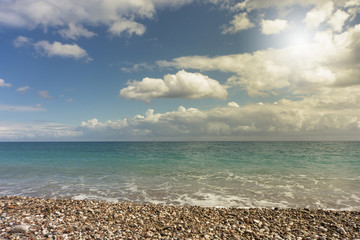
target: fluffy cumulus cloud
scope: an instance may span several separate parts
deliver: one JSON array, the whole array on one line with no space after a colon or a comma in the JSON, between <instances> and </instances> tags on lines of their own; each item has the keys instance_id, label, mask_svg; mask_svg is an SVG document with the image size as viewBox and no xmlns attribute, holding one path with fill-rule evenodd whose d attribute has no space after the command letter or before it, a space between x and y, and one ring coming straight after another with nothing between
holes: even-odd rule
<instances>
[{"instance_id":1,"label":"fluffy cumulus cloud","mask_svg":"<svg viewBox=\"0 0 360 240\"><path fill-rule=\"evenodd\" d=\"M5 80L1 79L0 80L0 87L11 87L11 84L10 83L6 83Z\"/></svg>"},{"instance_id":2,"label":"fluffy cumulus cloud","mask_svg":"<svg viewBox=\"0 0 360 240\"><path fill-rule=\"evenodd\" d=\"M226 1L210 0L208 2L219 5L224 8L229 10L233 17L228 26L223 26L223 34L230 33L234 34L234 33L254 27L258 25L262 33L267 35L280 33L285 30L291 29L292 24L289 25L289 20L285 19L265 20L258 21L265 16L264 11L271 9L279 16L291 19L291 14L295 10L294 6L308 8L310 8L303 20L303 21L311 31L320 27L329 26L334 31L341 32L346 22L355 20L360 11L360 4L354 0L341 0L337 1L327 0L295 0L287 1L265 0L246 0L241 2L229 0Z\"/></svg>"},{"instance_id":3,"label":"fluffy cumulus cloud","mask_svg":"<svg viewBox=\"0 0 360 240\"><path fill-rule=\"evenodd\" d=\"M346 91L346 96L336 89L326 93L298 101L283 99L274 103L252 104L241 106L234 102L205 111L194 108L185 108L181 106L175 111L163 113L156 113L150 108L145 115L138 115L120 120L101 122L96 119L92 119L82 123L77 130L82 131L85 136L99 136L110 139L132 138L143 139L177 139L181 138L188 139L224 139L232 140L267 139L273 139L276 135L278 140L285 139L323 140L333 136L337 139L359 139L360 127L360 101L358 89L347 88L341 91Z\"/></svg>"},{"instance_id":4,"label":"fluffy cumulus cloud","mask_svg":"<svg viewBox=\"0 0 360 240\"><path fill-rule=\"evenodd\" d=\"M206 76L200 73L192 73L182 70L174 74L169 74L163 77L165 79L145 78L141 81L128 82L128 86L120 91L120 95L126 98L141 100L148 102L154 98L184 98L189 99L212 98L225 99L227 96L227 89L217 81Z\"/></svg>"},{"instance_id":5,"label":"fluffy cumulus cloud","mask_svg":"<svg viewBox=\"0 0 360 240\"><path fill-rule=\"evenodd\" d=\"M250 20L247 13L245 12L241 13L240 13L234 16L233 20L230 22L230 26L225 26L223 32L223 34L231 33L233 34L238 32L244 30L251 28L255 26Z\"/></svg>"},{"instance_id":6,"label":"fluffy cumulus cloud","mask_svg":"<svg viewBox=\"0 0 360 240\"><path fill-rule=\"evenodd\" d=\"M341 25L347 20L349 16L346 12L341 10L346 7L353 19L359 10L357 1L349 0L332 1L330 0L295 0L287 1L265 0L246 0L241 2L229 0L223 1L213 0L209 0L210 3L219 5L223 8L227 9L234 14L233 18L230 22L230 26L224 27L223 33L234 33L251 28L258 24L263 34L275 34L285 30L288 26L288 22L284 19L258 21L264 16L264 10L271 9L280 16L287 16L294 10L293 6L311 8L307 13L304 21L309 28L316 28L330 19L332 21L328 23L333 26L333 28L339 31ZM339 9L335 14L334 9Z\"/></svg>"},{"instance_id":7,"label":"fluffy cumulus cloud","mask_svg":"<svg viewBox=\"0 0 360 240\"><path fill-rule=\"evenodd\" d=\"M194 140L292 140L359 140L360 132L360 93L359 88L346 87L341 89L335 88L310 97L305 97L299 100L282 99L273 103L258 103L242 105L233 102L204 111L196 108L186 108L181 106L176 110L157 114L153 109L149 109L144 115L139 114L132 117L116 120L100 121L96 118L81 122L78 126L69 126L57 123L39 122L16 123L12 122L0 122L0 140L82 140L86 139L101 140L169 140L173 139Z\"/></svg>"},{"instance_id":8,"label":"fluffy cumulus cloud","mask_svg":"<svg viewBox=\"0 0 360 240\"><path fill-rule=\"evenodd\" d=\"M239 85L246 89L251 96L272 94L276 95L276 92L285 88L291 92L302 93L312 93L321 91L325 88L332 88L341 86L360 85L359 70L360 41L358 37L360 33L360 25L355 25L340 33L333 32L328 30L316 32L310 42L293 44L291 43L286 47L278 49L269 49L261 50L251 53L237 54L211 57L207 56L188 56L176 58L170 61L158 61L158 65L164 67L174 67L179 68L218 71L233 73L235 74L227 80L229 85Z\"/></svg>"},{"instance_id":9,"label":"fluffy cumulus cloud","mask_svg":"<svg viewBox=\"0 0 360 240\"><path fill-rule=\"evenodd\" d=\"M20 123L0 122L0 139L72 139L117 140L138 139L145 140L178 139L235 140L360 140L360 24L356 23L360 9L360 1L350 0L292 0L288 1L268 0L223 1L209 0L203 2L218 4L227 9L231 15L230 22L222 28L224 34L234 34L257 26L264 35L279 34L291 29L293 22L288 18L295 5L307 11L304 15L301 23L306 26L303 32L297 32L297 36L308 34L308 39L303 41L288 40L282 47L262 49L252 52L212 56L200 56L196 55L182 56L157 62L157 66L179 69L178 73L166 75L162 78L144 78L140 81L130 81L125 88L120 90L120 97L148 102L157 98L183 98L190 99L209 98L226 99L228 88L241 86L251 96L260 96L277 95L277 102L269 102L242 104L233 101L207 110L179 107L173 111L159 113L152 109L132 117L114 120L100 121L95 118L81 122L78 126L68 126L60 124L44 122ZM0 24L31 29L42 27L46 30L52 28L65 39L77 39L81 37L94 37L91 27L105 25L109 33L114 36L129 35L144 35L147 27L140 22L144 19L152 19L158 8L169 7L178 7L188 3L192 0L149 0L127 1L95 0L64 1L16 0L18 1L0 1ZM44 41L35 42L27 37L21 36L14 40L15 47L31 46L46 56L59 56L77 59L89 59L87 52L78 45ZM224 86L203 73L207 71L219 71L231 74ZM40 111L42 107L32 107L0 105L1 111ZM274 20L266 20L264 9L272 8L275 15ZM53 99L47 91L38 92L40 97ZM0 78L0 87L9 87L9 84ZM191 70L204 72L200 73L188 72ZM17 91L26 92L25 88Z\"/></svg>"},{"instance_id":10,"label":"fluffy cumulus cloud","mask_svg":"<svg viewBox=\"0 0 360 240\"><path fill-rule=\"evenodd\" d=\"M82 48L75 43L71 44L64 44L55 40L52 44L48 41L44 40L35 42L31 39L27 37L23 36L18 36L13 42L15 47L24 47L31 46L40 54L50 57L56 56L66 58L72 58L77 60L82 59L86 61L90 61L93 59L88 55L87 51ZM67 33L69 38L75 38L79 35L71 35L71 33Z\"/></svg>"},{"instance_id":11,"label":"fluffy cumulus cloud","mask_svg":"<svg viewBox=\"0 0 360 240\"><path fill-rule=\"evenodd\" d=\"M262 20L261 25L261 30L263 34L268 35L273 34L277 34L284 30L288 27L288 21L283 19L278 19L274 20Z\"/></svg>"},{"instance_id":12,"label":"fluffy cumulus cloud","mask_svg":"<svg viewBox=\"0 0 360 240\"><path fill-rule=\"evenodd\" d=\"M88 38L96 36L96 33L93 32L86 29L81 25L79 24L69 23L67 29L62 29L58 31L60 35L64 38L69 39L77 39L80 37L84 37Z\"/></svg>"},{"instance_id":13,"label":"fluffy cumulus cloud","mask_svg":"<svg viewBox=\"0 0 360 240\"><path fill-rule=\"evenodd\" d=\"M123 21L118 21L113 23L109 29L109 32L113 34L113 35L117 35L119 36L124 32L131 36L134 34L137 35L143 35L146 29L146 27L142 24L138 23L134 21L128 20L121 20Z\"/></svg>"},{"instance_id":14,"label":"fluffy cumulus cloud","mask_svg":"<svg viewBox=\"0 0 360 240\"><path fill-rule=\"evenodd\" d=\"M104 25L112 36L120 36L125 34L131 37L133 35L143 35L146 30L146 26L140 23L143 19L152 19L157 9L180 7L193 1L194 0L174 0L170 1L158 0L139 0L133 1L123 0L119 1L107 0L81 0L77 1L69 0L64 0L60 1L56 0L21 0L7 1L0 1L0 26L20 28L25 28L32 30L40 28L47 32L56 32L65 39L71 39L76 40L82 37L89 38L98 35L90 29ZM39 41L35 43L30 39L21 35L14 41L14 45L18 47L30 45L34 46L36 50L50 57L55 56L78 59L92 60L84 49L76 44L65 44L58 41L51 42L47 41Z\"/></svg>"},{"instance_id":15,"label":"fluffy cumulus cloud","mask_svg":"<svg viewBox=\"0 0 360 240\"><path fill-rule=\"evenodd\" d=\"M322 23L326 21L331 15L333 11L334 5L335 4L331 1L329 1L322 5L317 6L306 14L306 19L305 17L304 22L310 27L317 27Z\"/></svg>"},{"instance_id":16,"label":"fluffy cumulus cloud","mask_svg":"<svg viewBox=\"0 0 360 240\"><path fill-rule=\"evenodd\" d=\"M229 0L231 1L224 1L227 2L226 6L233 11L237 11L246 9L248 11L256 10L260 9L275 8L279 10L294 6L319 6L327 3L331 1L327 0L291 0L287 1L267 0L249 0L241 1L239 4L237 1L233 1ZM342 5L346 2L351 2L352 0L348 1L344 0L339 0L338 3Z\"/></svg>"},{"instance_id":17,"label":"fluffy cumulus cloud","mask_svg":"<svg viewBox=\"0 0 360 240\"><path fill-rule=\"evenodd\" d=\"M331 18L330 17L329 23L335 31L341 32L342 29L346 21L350 16L350 14L342 10L338 9Z\"/></svg>"},{"instance_id":18,"label":"fluffy cumulus cloud","mask_svg":"<svg viewBox=\"0 0 360 240\"><path fill-rule=\"evenodd\" d=\"M57 41L51 43L47 41L43 40L44 41L39 41L33 44L34 48L40 53L45 55L49 57L57 56L61 57L79 59L85 59L86 61L90 61L92 60L84 49L80 47L76 44L63 44Z\"/></svg>"},{"instance_id":19,"label":"fluffy cumulus cloud","mask_svg":"<svg viewBox=\"0 0 360 240\"><path fill-rule=\"evenodd\" d=\"M191 0L174 0L170 1L158 0L115 1L109 0L81 0L77 1L67 0L60 1L56 0L34 0L30 1L26 0L18 0L14 1L0 1L0 24L13 27L23 27L31 29L39 27L46 29L51 28L58 29L58 33L64 37L74 39L80 37L91 37L95 35L92 31L86 28L95 26L106 25L111 33L118 35L123 31L133 34L143 35L145 27L137 21L145 18L149 19L153 18L157 8L170 7L178 7L193 1Z\"/></svg>"},{"instance_id":20,"label":"fluffy cumulus cloud","mask_svg":"<svg viewBox=\"0 0 360 240\"><path fill-rule=\"evenodd\" d=\"M204 56L193 56L177 58L170 62L164 61L160 61L157 63L161 66L169 66L186 68L197 69L204 71L213 70L219 70L225 72L238 73L227 80L232 85L241 85L245 87L250 95L263 95L272 90L286 87L290 85L288 79L291 74L291 69L285 63L281 61L283 54L282 54L276 50L268 50L266 51L259 51L252 54L238 54L212 57Z\"/></svg>"}]
</instances>

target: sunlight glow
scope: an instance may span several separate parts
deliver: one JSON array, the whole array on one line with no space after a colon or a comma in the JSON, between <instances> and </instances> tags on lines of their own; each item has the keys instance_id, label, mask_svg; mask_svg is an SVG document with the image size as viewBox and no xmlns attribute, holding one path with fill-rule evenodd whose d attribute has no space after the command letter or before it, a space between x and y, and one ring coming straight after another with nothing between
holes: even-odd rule
<instances>
[{"instance_id":1,"label":"sunlight glow","mask_svg":"<svg viewBox=\"0 0 360 240\"><path fill-rule=\"evenodd\" d=\"M295 32L294 32L288 37L286 43L287 41L288 46L294 50L292 51L296 54L300 54L301 55L306 54L309 50L311 44L310 37L308 33L304 31L297 31Z\"/></svg>"},{"instance_id":2,"label":"sunlight glow","mask_svg":"<svg viewBox=\"0 0 360 240\"><path fill-rule=\"evenodd\" d=\"M296 32L291 34L291 35L288 40L290 44L291 45L300 46L307 45L310 41L308 33L302 31L298 31Z\"/></svg>"}]
</instances>

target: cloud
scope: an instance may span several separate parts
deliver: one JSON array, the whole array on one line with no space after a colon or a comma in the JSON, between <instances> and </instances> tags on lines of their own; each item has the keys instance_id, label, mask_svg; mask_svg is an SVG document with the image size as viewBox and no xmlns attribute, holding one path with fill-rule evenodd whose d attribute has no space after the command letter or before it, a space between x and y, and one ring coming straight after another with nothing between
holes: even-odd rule
<instances>
[{"instance_id":1,"label":"cloud","mask_svg":"<svg viewBox=\"0 0 360 240\"><path fill-rule=\"evenodd\" d=\"M69 23L67 29L63 29L58 31L60 35L64 38L69 39L78 39L79 37L83 37L90 38L96 36L97 34L86 29L81 25L79 24Z\"/></svg>"},{"instance_id":2,"label":"cloud","mask_svg":"<svg viewBox=\"0 0 360 240\"><path fill-rule=\"evenodd\" d=\"M98 140L197 140L322 140L360 140L360 86L353 87L333 88L311 96L307 96L297 100L282 98L273 103L267 102L241 105L235 102L230 102L223 106L219 106L206 110L195 108L187 108L180 106L175 110L157 114L154 109L147 110L145 114L138 114L132 117L115 120L100 121L95 118L82 122L77 126L69 126L57 123L41 122L26 122L20 123L0 121L0 140L83 140L87 139ZM0 109L5 107L0 104Z\"/></svg>"},{"instance_id":3,"label":"cloud","mask_svg":"<svg viewBox=\"0 0 360 240\"><path fill-rule=\"evenodd\" d=\"M15 47L22 47L28 45L30 45L32 43L32 39L31 39L27 37L22 36L18 36L13 42Z\"/></svg>"},{"instance_id":4,"label":"cloud","mask_svg":"<svg viewBox=\"0 0 360 240\"><path fill-rule=\"evenodd\" d=\"M289 43L289 46L277 49L267 49L256 51L252 53L235 54L211 57L207 56L187 56L175 58L170 61L158 61L157 64L161 67L174 67L180 69L188 69L204 71L220 71L234 74L227 81L228 85L233 86L238 85L246 89L250 96L254 96L258 95L263 96L271 94L274 95L284 91L297 94L311 94L329 88L360 85L359 77L360 75L360 43L359 39L360 31L360 24L348 28L339 34L330 30L319 31L315 33L310 41L297 44Z\"/></svg>"},{"instance_id":5,"label":"cloud","mask_svg":"<svg viewBox=\"0 0 360 240\"><path fill-rule=\"evenodd\" d=\"M0 111L20 112L31 112L46 111L44 110L46 109L35 106L36 107L30 106L14 105L0 104Z\"/></svg>"},{"instance_id":6,"label":"cloud","mask_svg":"<svg viewBox=\"0 0 360 240\"><path fill-rule=\"evenodd\" d=\"M123 20L115 22L114 22L109 29L109 32L113 35L115 35L120 36L123 32L127 32L129 36L132 36L134 34L138 35L142 35L145 33L146 27L142 24L138 23L134 21L128 20Z\"/></svg>"},{"instance_id":7,"label":"cloud","mask_svg":"<svg viewBox=\"0 0 360 240\"><path fill-rule=\"evenodd\" d=\"M0 87L11 87L11 84L10 83L6 83L5 80L1 79L0 80Z\"/></svg>"},{"instance_id":8,"label":"cloud","mask_svg":"<svg viewBox=\"0 0 360 240\"><path fill-rule=\"evenodd\" d=\"M154 68L154 66L152 65L150 65L146 63L140 63L136 64L126 63L127 62L123 63L128 66L130 65L130 67L121 67L121 70L125 72L131 73L133 72L137 72L145 70L153 70Z\"/></svg>"},{"instance_id":9,"label":"cloud","mask_svg":"<svg viewBox=\"0 0 360 240\"><path fill-rule=\"evenodd\" d=\"M63 44L57 41L51 43L47 41L43 40L44 41L39 41L33 44L34 48L40 53L49 56L47 57L52 57L57 56L67 58L81 59L85 59L86 61L90 61L92 60L84 49L80 47L76 44Z\"/></svg>"},{"instance_id":10,"label":"cloud","mask_svg":"<svg viewBox=\"0 0 360 240\"><path fill-rule=\"evenodd\" d=\"M203 56L192 56L176 58L170 62L164 61L158 61L159 66L171 66L179 68L198 69L202 71L211 71L215 70L224 72L237 73L227 80L232 85L239 85L244 86L250 95L265 95L274 89L278 89L290 86L289 79L291 75L291 69L283 60L284 54L280 51L272 49L262 51L258 51L251 54L237 54L213 57Z\"/></svg>"},{"instance_id":11,"label":"cloud","mask_svg":"<svg viewBox=\"0 0 360 240\"><path fill-rule=\"evenodd\" d=\"M244 140L255 139L275 139L298 140L319 140L340 139L344 140L359 139L360 127L360 100L359 89L346 88L341 90L335 89L297 101L293 101L285 98L273 103L251 104L241 106L235 102L231 102L226 105L213 108L205 111L195 108L187 108L180 106L177 110L163 113L155 113L154 109L149 109L145 114L119 120L101 122L97 119L92 119L81 123L78 129L84 132L84 136L99 136L110 139L134 138L143 139L213 139Z\"/></svg>"},{"instance_id":12,"label":"cloud","mask_svg":"<svg viewBox=\"0 0 360 240\"><path fill-rule=\"evenodd\" d=\"M261 104L253 103L243 105L233 102L206 110L201 110L197 108L187 108L180 106L176 110L157 114L153 109L148 109L144 115L139 114L132 117L116 120L100 121L95 118L82 122L76 127L62 124L45 122L10 122L0 121L0 140L82 140L86 139L101 140L166 140L170 139L215 140L335 140L360 140L360 87L347 87L330 89L324 92L297 100L281 99L273 103L266 102ZM0 109L9 108L8 106L0 105Z\"/></svg>"},{"instance_id":13,"label":"cloud","mask_svg":"<svg viewBox=\"0 0 360 240\"><path fill-rule=\"evenodd\" d=\"M219 82L199 73L190 73L182 70L174 74L167 74L163 79L145 78L141 81L128 82L128 86L120 91L120 95L126 98L140 100L148 102L155 98L184 98L189 99L212 98L225 99L227 96L227 92L224 86L221 86Z\"/></svg>"},{"instance_id":14,"label":"cloud","mask_svg":"<svg viewBox=\"0 0 360 240\"><path fill-rule=\"evenodd\" d=\"M105 0L95 0L79 1L65 0L61 1L55 0L34 0L30 1L26 0L19 0L15 1L0 1L0 25L4 25L10 27L19 27L33 29L41 27L46 31L50 28L58 31L63 37L73 39L81 37L91 37L95 35L91 32L82 26L106 26L113 35L119 35L125 31L130 35L135 34L139 35L143 34L145 30L145 26L137 22L138 19L152 19L156 13L156 9L170 7L170 8L179 7L192 2L192 0L174 0L170 1L158 0L115 1Z\"/></svg>"},{"instance_id":15,"label":"cloud","mask_svg":"<svg viewBox=\"0 0 360 240\"><path fill-rule=\"evenodd\" d=\"M228 106L233 107L241 107L235 102L230 102L229 101Z\"/></svg>"},{"instance_id":16,"label":"cloud","mask_svg":"<svg viewBox=\"0 0 360 240\"><path fill-rule=\"evenodd\" d=\"M45 99L53 100L54 98L51 96L50 96L48 91L46 90L41 90L43 91L38 91L38 96Z\"/></svg>"},{"instance_id":17,"label":"cloud","mask_svg":"<svg viewBox=\"0 0 360 240\"><path fill-rule=\"evenodd\" d=\"M273 34L277 34L281 32L287 28L288 27L288 23L287 20L279 19L275 19L277 20L262 20L261 25L261 30L263 34L268 35Z\"/></svg>"},{"instance_id":18,"label":"cloud","mask_svg":"<svg viewBox=\"0 0 360 240\"><path fill-rule=\"evenodd\" d=\"M55 56L67 58L72 58L77 60L82 59L86 61L92 61L92 59L85 50L76 44L64 44L57 41L51 43L48 41L44 40L36 42L33 42L32 39L22 36L18 36L14 41L14 46L16 47L33 46L37 52L41 54L46 55L49 57L53 57ZM69 37L71 37L70 34Z\"/></svg>"},{"instance_id":19,"label":"cloud","mask_svg":"<svg viewBox=\"0 0 360 240\"><path fill-rule=\"evenodd\" d=\"M299 6L317 6L322 5L330 1L328 0L294 0L288 1L268 0L246 0L239 3L235 3L238 1L226 1L228 4L225 6L232 11L241 11L245 10L249 11L260 10L268 8L273 8L276 10L282 10L292 6L298 5ZM340 1L338 2L342 3L345 1ZM221 3L225 1L219 1Z\"/></svg>"},{"instance_id":20,"label":"cloud","mask_svg":"<svg viewBox=\"0 0 360 240\"><path fill-rule=\"evenodd\" d=\"M22 94L24 94L31 89L30 88L29 86L24 86L22 87L18 87L16 91Z\"/></svg>"},{"instance_id":21,"label":"cloud","mask_svg":"<svg viewBox=\"0 0 360 240\"><path fill-rule=\"evenodd\" d=\"M0 140L3 141L43 141L66 140L73 139L78 136L82 136L82 132L76 131L74 127L62 124L50 122L45 122L41 121L35 122L15 122L1 121L0 119Z\"/></svg>"},{"instance_id":22,"label":"cloud","mask_svg":"<svg viewBox=\"0 0 360 240\"><path fill-rule=\"evenodd\" d=\"M267 35L280 33L288 27L288 20L284 19L270 20L263 20L259 22L258 18L263 18L265 10L271 9L276 14L283 17L288 16L299 7L305 7L303 8L313 7L307 13L304 21L310 29L318 28L322 24L328 24L336 31L340 32L342 28L347 20L353 21L359 12L359 5L357 1L349 0L350 1L312 0L295 0L287 1L265 0L247 0L239 2L235 1L228 1L208 0L209 3L220 5L224 9L228 9L230 13L234 13L234 17L230 24L228 27L223 27L223 34L230 33L235 33L242 30L248 29L255 26L255 23L260 23L262 33Z\"/></svg>"},{"instance_id":23,"label":"cloud","mask_svg":"<svg viewBox=\"0 0 360 240\"><path fill-rule=\"evenodd\" d=\"M331 27L332 25L333 30L338 31L336 32L341 32L346 20L351 16L346 12L339 9L335 12L335 13L330 19L328 22Z\"/></svg>"},{"instance_id":24,"label":"cloud","mask_svg":"<svg viewBox=\"0 0 360 240\"><path fill-rule=\"evenodd\" d=\"M244 12L234 16L232 21L230 22L231 26L227 27L225 25L223 32L221 33L226 34L230 33L232 34L237 33L237 32L251 28L255 26L250 20L247 13L245 12Z\"/></svg>"},{"instance_id":25,"label":"cloud","mask_svg":"<svg viewBox=\"0 0 360 240\"><path fill-rule=\"evenodd\" d=\"M334 8L334 3L331 1L329 1L322 5L318 6L317 6L311 10L307 13L305 18L304 21L308 27L312 27L316 28L317 27L322 23L326 21L331 15Z\"/></svg>"}]
</instances>

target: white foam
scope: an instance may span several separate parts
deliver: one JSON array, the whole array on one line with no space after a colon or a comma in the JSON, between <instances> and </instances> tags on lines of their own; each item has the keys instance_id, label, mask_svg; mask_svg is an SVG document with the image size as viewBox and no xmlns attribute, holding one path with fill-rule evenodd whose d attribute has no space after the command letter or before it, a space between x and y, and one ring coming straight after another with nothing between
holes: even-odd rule
<instances>
[{"instance_id":1,"label":"white foam","mask_svg":"<svg viewBox=\"0 0 360 240\"><path fill-rule=\"evenodd\" d=\"M117 198L113 198L100 196L95 195L83 194L78 194L80 195L73 196L72 199L77 200L96 200L108 202L115 203L119 202Z\"/></svg>"}]
</instances>

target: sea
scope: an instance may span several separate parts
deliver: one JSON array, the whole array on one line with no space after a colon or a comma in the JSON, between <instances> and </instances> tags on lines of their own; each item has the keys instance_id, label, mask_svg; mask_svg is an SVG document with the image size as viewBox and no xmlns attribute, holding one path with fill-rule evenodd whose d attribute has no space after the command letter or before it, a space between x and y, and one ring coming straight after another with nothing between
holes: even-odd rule
<instances>
[{"instance_id":1,"label":"sea","mask_svg":"<svg viewBox=\"0 0 360 240\"><path fill-rule=\"evenodd\" d=\"M360 142L8 142L0 142L0 196L25 196L47 198L63 198L97 200L112 202L152 203L156 204L204 206L208 207L263 208L305 208L347 210L360 210Z\"/></svg>"}]
</instances>

